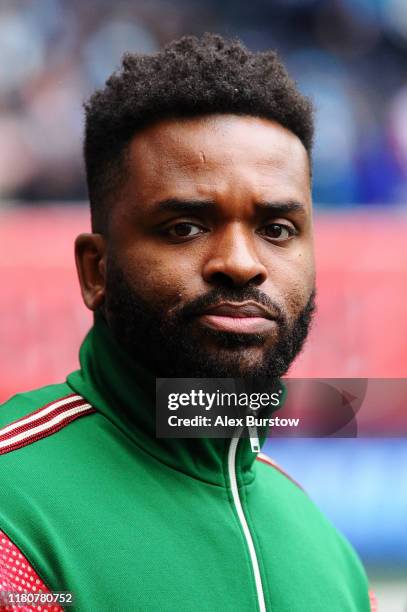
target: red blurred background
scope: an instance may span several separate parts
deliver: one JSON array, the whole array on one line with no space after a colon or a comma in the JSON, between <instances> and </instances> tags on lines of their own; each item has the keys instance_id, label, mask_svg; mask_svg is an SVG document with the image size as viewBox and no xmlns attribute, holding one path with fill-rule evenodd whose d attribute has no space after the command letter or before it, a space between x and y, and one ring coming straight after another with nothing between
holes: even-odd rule
<instances>
[{"instance_id":1,"label":"red blurred background","mask_svg":"<svg viewBox=\"0 0 407 612\"><path fill-rule=\"evenodd\" d=\"M390 217L382 213L345 211L340 213L318 213L315 223L317 268L318 312L306 347L290 371L290 375L297 377L350 378L356 377L407 378L407 217L393 213ZM89 214L86 206L65 207L57 207L5 209L0 215L1 275L0 328L0 361L2 369L0 380L0 402L17 392L64 380L67 373L78 366L78 347L92 321L91 315L82 303L74 264L73 245L75 236L82 231L89 231Z\"/></svg>"}]
</instances>

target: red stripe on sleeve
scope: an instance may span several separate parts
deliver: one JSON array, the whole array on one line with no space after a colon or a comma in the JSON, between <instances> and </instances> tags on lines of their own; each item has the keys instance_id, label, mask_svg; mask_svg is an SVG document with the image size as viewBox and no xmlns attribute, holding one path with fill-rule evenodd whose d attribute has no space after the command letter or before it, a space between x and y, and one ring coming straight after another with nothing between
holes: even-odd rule
<instances>
[{"instance_id":1,"label":"red stripe on sleeve","mask_svg":"<svg viewBox=\"0 0 407 612\"><path fill-rule=\"evenodd\" d=\"M260 453L257 457L256 459L262 463L263 463L270 466L278 471L304 492L305 492L302 486L293 478L286 472L273 460L267 456L263 453Z\"/></svg>"},{"instance_id":2,"label":"red stripe on sleeve","mask_svg":"<svg viewBox=\"0 0 407 612\"><path fill-rule=\"evenodd\" d=\"M378 612L378 609L377 600L374 592L370 590L369 593L370 607L370 611L373 612Z\"/></svg>"}]
</instances>

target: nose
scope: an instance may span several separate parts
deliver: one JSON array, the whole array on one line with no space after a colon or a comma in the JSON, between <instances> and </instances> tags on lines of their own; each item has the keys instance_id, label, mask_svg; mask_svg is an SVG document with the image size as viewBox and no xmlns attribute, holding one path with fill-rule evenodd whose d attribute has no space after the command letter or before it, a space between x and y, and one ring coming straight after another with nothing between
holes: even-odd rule
<instances>
[{"instance_id":1,"label":"nose","mask_svg":"<svg viewBox=\"0 0 407 612\"><path fill-rule=\"evenodd\" d=\"M262 284L267 278L267 269L260 261L255 251L254 243L255 237L236 224L216 233L210 257L206 262L203 269L203 279L210 284L234 286L243 286L250 284L258 286Z\"/></svg>"}]
</instances>

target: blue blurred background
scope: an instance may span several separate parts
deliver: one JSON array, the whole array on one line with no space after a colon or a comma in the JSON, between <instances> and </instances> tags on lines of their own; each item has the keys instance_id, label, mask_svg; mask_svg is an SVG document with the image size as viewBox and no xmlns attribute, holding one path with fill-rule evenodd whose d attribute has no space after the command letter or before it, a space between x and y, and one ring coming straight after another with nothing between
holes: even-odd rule
<instances>
[{"instance_id":1,"label":"blue blurred background","mask_svg":"<svg viewBox=\"0 0 407 612\"><path fill-rule=\"evenodd\" d=\"M205 31L213 31L229 36L237 36L253 50L276 48L304 92L312 96L318 109L314 192L315 202L325 206L360 206L397 205L406 200L407 192L407 2L403 0L263 0L242 1L148 0L137 1L76 0L2 0L0 8L0 107L1 111L0 174L0 193L3 198L26 201L86 199L81 155L82 115L81 103L119 64L123 51L152 52L168 41L185 33L200 34Z\"/></svg>"},{"instance_id":2,"label":"blue blurred background","mask_svg":"<svg viewBox=\"0 0 407 612\"><path fill-rule=\"evenodd\" d=\"M369 215L405 215L407 198L407 0L227 0L143 0L139 1L75 0L1 0L0 13L0 206L9 211L51 203L58 207L86 200L82 155L83 101L119 64L124 51L151 53L178 36L209 31L240 39L253 50L276 48L303 92L313 97L317 110L317 134L314 158L314 199L317 209ZM348 536L362 556L384 612L407 611L407 443L402 440L294 440L270 440L265 450L301 483L331 520Z\"/></svg>"}]
</instances>

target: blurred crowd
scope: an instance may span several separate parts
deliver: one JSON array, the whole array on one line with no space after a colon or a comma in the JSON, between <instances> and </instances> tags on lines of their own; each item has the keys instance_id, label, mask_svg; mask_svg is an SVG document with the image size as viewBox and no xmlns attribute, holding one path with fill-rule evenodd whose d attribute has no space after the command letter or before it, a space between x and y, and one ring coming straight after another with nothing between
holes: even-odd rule
<instances>
[{"instance_id":1,"label":"blurred crowd","mask_svg":"<svg viewBox=\"0 0 407 612\"><path fill-rule=\"evenodd\" d=\"M238 37L252 50L277 49L302 91L313 97L317 110L317 134L315 150L314 200L322 206L405 205L407 198L407 0L221 0L116 0L1 0L0 12L0 201L7 205L41 201L64 202L87 199L82 160L83 102L95 88L100 87L111 72L119 66L123 52L153 52L172 39L188 33L198 35L209 30L230 37Z\"/></svg>"}]
</instances>

